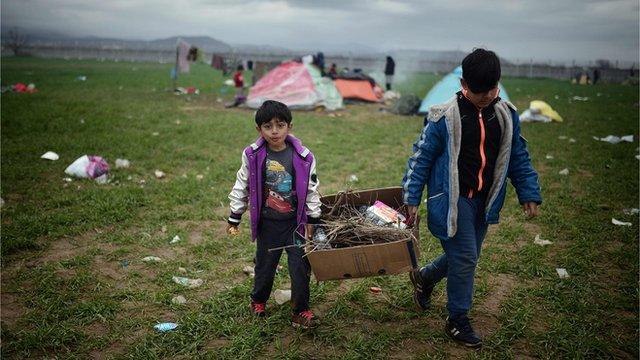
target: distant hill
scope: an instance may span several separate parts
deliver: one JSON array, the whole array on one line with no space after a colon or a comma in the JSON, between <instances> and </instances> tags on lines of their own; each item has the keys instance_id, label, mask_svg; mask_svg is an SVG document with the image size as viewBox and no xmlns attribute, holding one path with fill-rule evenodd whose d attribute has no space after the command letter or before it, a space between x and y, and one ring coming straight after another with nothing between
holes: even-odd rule
<instances>
[{"instance_id":1,"label":"distant hill","mask_svg":"<svg viewBox=\"0 0 640 360\"><path fill-rule=\"evenodd\" d=\"M387 52L392 55L391 56L399 58L410 59L436 61L451 62L455 62L460 63L467 53L462 51L456 50L446 51L410 49L403 49L401 50L391 50Z\"/></svg>"},{"instance_id":2,"label":"distant hill","mask_svg":"<svg viewBox=\"0 0 640 360\"><path fill-rule=\"evenodd\" d=\"M148 40L130 40L111 38L105 38L93 36L79 37L71 36L59 33L53 33L41 31L26 31L18 29L19 32L26 35L30 46L66 46L100 48L125 49L169 50L175 49L177 43L177 39L181 38L185 41L207 52L229 52L233 50L231 46L224 42L207 36L177 36L164 39ZM1 31L1 40L3 44L9 39L9 28L2 27Z\"/></svg>"}]
</instances>

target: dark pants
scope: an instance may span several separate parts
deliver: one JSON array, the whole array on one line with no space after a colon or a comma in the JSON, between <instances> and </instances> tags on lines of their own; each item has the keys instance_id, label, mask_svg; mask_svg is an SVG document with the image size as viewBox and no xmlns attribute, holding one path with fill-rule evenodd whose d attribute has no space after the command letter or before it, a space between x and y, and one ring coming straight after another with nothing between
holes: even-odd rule
<instances>
[{"instance_id":1,"label":"dark pants","mask_svg":"<svg viewBox=\"0 0 640 360\"><path fill-rule=\"evenodd\" d=\"M421 274L424 280L430 283L436 283L447 276L447 293L448 299L447 308L451 318L467 314L472 304L475 270L480 255L482 244L488 227L485 221L484 198L471 199L460 197L458 204L457 232L454 237L441 242L444 253L422 269Z\"/></svg>"},{"instance_id":2,"label":"dark pants","mask_svg":"<svg viewBox=\"0 0 640 360\"><path fill-rule=\"evenodd\" d=\"M251 296L254 302L266 303L270 295L272 288L277 267L283 250L268 251L269 249L294 244L294 240L298 244L304 243L304 239L295 233L297 226L296 219L286 220L276 220L262 219L258 229L254 287ZM288 264L288 268L291 280L292 304L293 311L297 313L302 311L309 310L309 299L310 267L307 258L303 258L304 252L303 247L290 247L286 249Z\"/></svg>"}]
</instances>

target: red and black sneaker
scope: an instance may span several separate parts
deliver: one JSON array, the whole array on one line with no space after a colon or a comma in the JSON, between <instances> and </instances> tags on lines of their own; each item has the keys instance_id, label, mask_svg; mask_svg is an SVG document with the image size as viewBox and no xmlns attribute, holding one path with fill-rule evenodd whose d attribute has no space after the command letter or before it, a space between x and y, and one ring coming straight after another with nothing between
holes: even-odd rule
<instances>
[{"instance_id":1,"label":"red and black sneaker","mask_svg":"<svg viewBox=\"0 0 640 360\"><path fill-rule=\"evenodd\" d=\"M315 316L311 310L308 310L292 315L292 326L301 328L306 329L312 328L316 326L317 322Z\"/></svg>"},{"instance_id":2,"label":"red and black sneaker","mask_svg":"<svg viewBox=\"0 0 640 360\"><path fill-rule=\"evenodd\" d=\"M265 317L266 313L265 309L266 305L265 303L259 303L255 302L252 300L250 304L250 309L253 315L259 317Z\"/></svg>"}]
</instances>

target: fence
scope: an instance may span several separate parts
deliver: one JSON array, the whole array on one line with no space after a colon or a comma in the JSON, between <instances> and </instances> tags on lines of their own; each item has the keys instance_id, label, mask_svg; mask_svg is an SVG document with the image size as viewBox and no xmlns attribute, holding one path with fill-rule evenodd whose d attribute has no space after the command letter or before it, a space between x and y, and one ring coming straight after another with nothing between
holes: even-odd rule
<instances>
[{"instance_id":1,"label":"fence","mask_svg":"<svg viewBox=\"0 0 640 360\"><path fill-rule=\"evenodd\" d=\"M175 51L171 50L99 48L95 48L64 46L27 46L22 49L23 52L35 56L47 58L82 59L91 59L121 61L137 61L167 63L173 63L175 59ZM502 71L503 76L511 77L569 79L586 70L592 78L594 67L569 66L548 64L537 64L532 62L526 63L519 63L503 62ZM428 72L444 74L449 72L461 63L458 61L447 61L427 60L415 58L396 58L396 70L403 73L422 72ZM340 69L346 67L351 69L360 68L368 72L382 72L385 64L385 56L332 56L325 56L325 63L327 67L332 63L336 63ZM242 52L220 53L224 58L241 59L249 59L262 62L277 63L290 58L303 55L303 53L277 54ZM638 75L637 66L634 64L625 69L619 68L600 68L600 80L604 82L620 83L632 77L637 79ZM9 50L3 47L2 52L3 56L12 54ZM210 55L205 55L204 59L210 59Z\"/></svg>"}]
</instances>

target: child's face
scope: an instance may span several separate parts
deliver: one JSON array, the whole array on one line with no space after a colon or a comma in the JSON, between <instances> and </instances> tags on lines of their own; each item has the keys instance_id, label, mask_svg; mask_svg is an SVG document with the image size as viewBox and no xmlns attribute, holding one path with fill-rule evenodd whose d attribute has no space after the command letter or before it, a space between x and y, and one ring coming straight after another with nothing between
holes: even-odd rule
<instances>
[{"instance_id":1,"label":"child's face","mask_svg":"<svg viewBox=\"0 0 640 360\"><path fill-rule=\"evenodd\" d=\"M498 96L499 92L499 88L497 85L493 88L485 92L479 93L475 93L470 90L464 79L461 79L461 84L464 91L465 95L475 106L479 108L483 108L491 104L496 97Z\"/></svg>"},{"instance_id":2,"label":"child's face","mask_svg":"<svg viewBox=\"0 0 640 360\"><path fill-rule=\"evenodd\" d=\"M276 118L274 118L270 121L264 123L256 128L260 134L267 142L271 149L281 149L285 147L285 140L290 131L292 127L292 124L287 124L286 122Z\"/></svg>"}]
</instances>

